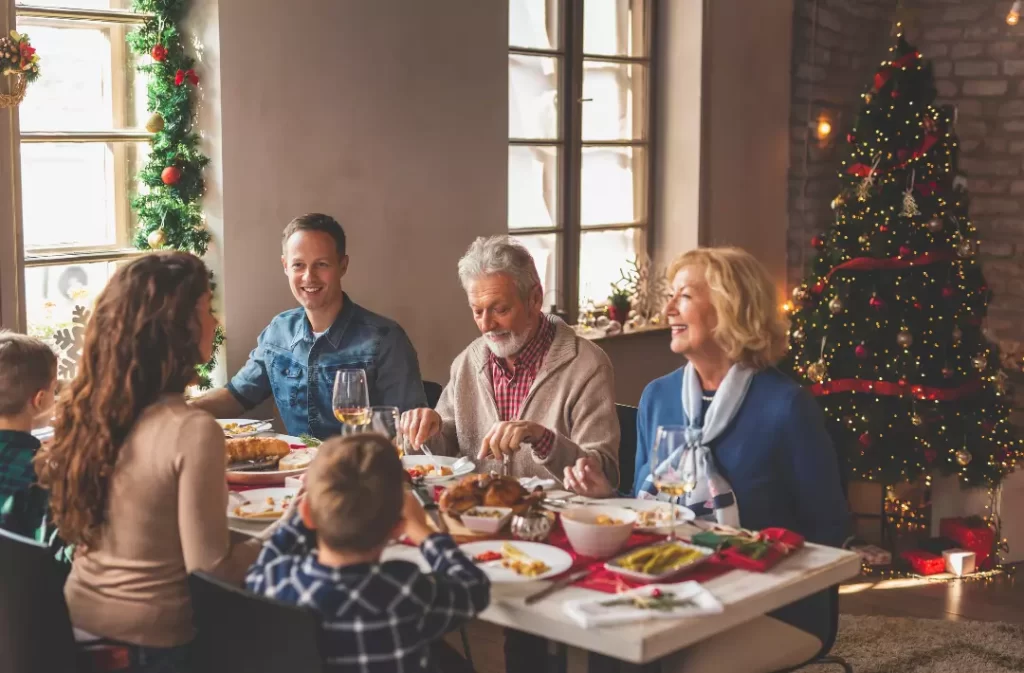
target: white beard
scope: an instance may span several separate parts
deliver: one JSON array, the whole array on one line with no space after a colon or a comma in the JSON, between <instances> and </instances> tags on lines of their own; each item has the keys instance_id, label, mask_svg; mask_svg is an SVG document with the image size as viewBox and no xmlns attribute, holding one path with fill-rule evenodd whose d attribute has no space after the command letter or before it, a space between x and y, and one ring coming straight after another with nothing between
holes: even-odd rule
<instances>
[{"instance_id":1,"label":"white beard","mask_svg":"<svg viewBox=\"0 0 1024 673\"><path fill-rule=\"evenodd\" d=\"M511 337L499 343L492 340L490 336L493 332L485 333L485 342L494 355L500 358L509 358L515 355L525 346L529 339L528 332L523 334L511 334Z\"/></svg>"}]
</instances>

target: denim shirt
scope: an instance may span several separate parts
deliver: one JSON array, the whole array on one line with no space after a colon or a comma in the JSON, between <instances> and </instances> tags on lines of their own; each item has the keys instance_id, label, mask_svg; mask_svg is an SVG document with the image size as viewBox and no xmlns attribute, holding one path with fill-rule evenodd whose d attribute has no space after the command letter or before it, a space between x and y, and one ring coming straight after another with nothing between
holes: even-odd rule
<instances>
[{"instance_id":1,"label":"denim shirt","mask_svg":"<svg viewBox=\"0 0 1024 673\"><path fill-rule=\"evenodd\" d=\"M416 353L406 333L396 322L375 314L357 305L345 293L343 309L327 332L315 339L304 309L298 308L281 313L263 331L245 366L232 378L227 388L246 409L251 409L273 395L288 434L295 436L307 433L322 439L341 433L341 425L333 415L332 398L335 375L339 369L361 368L366 371L370 404L396 406L402 411L427 405Z\"/></svg>"}]
</instances>

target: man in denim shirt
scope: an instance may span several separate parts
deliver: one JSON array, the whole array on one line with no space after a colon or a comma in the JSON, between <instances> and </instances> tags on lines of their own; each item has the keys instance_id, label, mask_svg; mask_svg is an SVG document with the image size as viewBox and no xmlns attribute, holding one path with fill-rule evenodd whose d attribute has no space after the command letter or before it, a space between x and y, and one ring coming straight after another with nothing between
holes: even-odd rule
<instances>
[{"instance_id":1,"label":"man in denim shirt","mask_svg":"<svg viewBox=\"0 0 1024 673\"><path fill-rule=\"evenodd\" d=\"M365 369L371 404L396 406L402 411L427 405L415 350L403 329L393 321L373 313L352 302L340 285L348 265L344 230L332 217L321 214L307 214L292 221L284 230L282 260L292 293L302 306L277 315L261 335L245 366L235 375L225 389L214 391L192 402L219 418L235 417L273 395L288 434L295 436L308 433L321 439L340 433L341 425L333 416L332 395L335 375L339 369Z\"/></svg>"}]
</instances>

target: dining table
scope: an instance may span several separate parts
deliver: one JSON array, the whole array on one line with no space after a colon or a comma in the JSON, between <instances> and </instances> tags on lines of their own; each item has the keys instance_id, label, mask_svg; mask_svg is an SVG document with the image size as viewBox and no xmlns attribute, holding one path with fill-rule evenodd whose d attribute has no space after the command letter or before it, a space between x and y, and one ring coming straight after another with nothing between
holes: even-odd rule
<instances>
[{"instance_id":1,"label":"dining table","mask_svg":"<svg viewBox=\"0 0 1024 673\"><path fill-rule=\"evenodd\" d=\"M607 594L577 586L561 588L544 599L527 604L526 598L552 583L544 580L514 583L493 583L491 605L477 617L481 621L542 637L566 646L568 671L588 671L595 654L641 666L646 670L659 670L656 662L699 642L730 630L796 601L855 577L861 572L861 559L855 552L808 543L765 572L733 569L702 583L725 607L720 613L585 628L566 615L561 607L565 601L600 597ZM232 521L230 527L237 533L253 535L266 526L265 522ZM588 502L586 498L576 497L574 502Z\"/></svg>"}]
</instances>

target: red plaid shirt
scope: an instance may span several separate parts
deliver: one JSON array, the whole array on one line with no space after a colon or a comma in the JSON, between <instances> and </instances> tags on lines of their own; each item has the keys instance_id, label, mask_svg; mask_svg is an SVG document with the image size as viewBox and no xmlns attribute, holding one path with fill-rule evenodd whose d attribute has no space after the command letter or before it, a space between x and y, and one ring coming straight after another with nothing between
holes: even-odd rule
<instances>
[{"instance_id":1,"label":"red plaid shirt","mask_svg":"<svg viewBox=\"0 0 1024 673\"><path fill-rule=\"evenodd\" d=\"M554 340L556 328L554 324L542 316L540 327L535 335L520 351L515 358L515 371L510 371L504 359L495 356L492 351L489 355L492 386L500 420L505 421L518 419L523 404L535 380L545 356ZM546 429L542 438L533 444L533 451L539 458L544 459L550 454L554 440L554 433Z\"/></svg>"}]
</instances>

